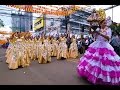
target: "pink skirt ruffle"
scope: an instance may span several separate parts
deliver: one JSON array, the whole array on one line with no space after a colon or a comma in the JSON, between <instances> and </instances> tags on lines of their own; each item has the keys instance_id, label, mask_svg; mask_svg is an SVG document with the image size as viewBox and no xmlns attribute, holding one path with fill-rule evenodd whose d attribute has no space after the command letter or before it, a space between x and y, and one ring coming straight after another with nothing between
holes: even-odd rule
<instances>
[{"instance_id":1,"label":"pink skirt ruffle","mask_svg":"<svg viewBox=\"0 0 120 90\"><path fill-rule=\"evenodd\" d=\"M79 63L77 67L77 71L79 75L79 76L86 77L88 80L89 81L93 83L94 84L100 84L107 85L105 84L112 85L120 85L120 57L116 54L114 50L106 48L99 48L89 47L87 51L86 49L85 55L84 53L83 57L81 57Z\"/></svg>"}]
</instances>

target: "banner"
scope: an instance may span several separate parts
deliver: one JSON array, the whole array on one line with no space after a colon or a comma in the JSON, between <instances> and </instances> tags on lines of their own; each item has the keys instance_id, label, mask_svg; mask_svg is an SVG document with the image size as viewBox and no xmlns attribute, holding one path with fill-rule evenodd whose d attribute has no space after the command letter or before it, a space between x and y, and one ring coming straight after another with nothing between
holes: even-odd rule
<instances>
[{"instance_id":1,"label":"banner","mask_svg":"<svg viewBox=\"0 0 120 90\"><path fill-rule=\"evenodd\" d=\"M9 7L18 8L16 9L24 10L28 12L37 13L49 14L61 16L67 16L73 13L77 10L83 9L85 8L82 8L79 6L74 5L70 6L70 8L69 9L61 10L61 8L55 6L49 5L46 6L57 8L57 10L49 9L51 8L44 7L41 5L42 6L36 5L6 5ZM58 11L58 9L59 9L59 10Z\"/></svg>"},{"instance_id":2,"label":"banner","mask_svg":"<svg viewBox=\"0 0 120 90\"><path fill-rule=\"evenodd\" d=\"M42 17L38 18L34 21L34 30L37 30L43 27L44 27L44 18Z\"/></svg>"}]
</instances>

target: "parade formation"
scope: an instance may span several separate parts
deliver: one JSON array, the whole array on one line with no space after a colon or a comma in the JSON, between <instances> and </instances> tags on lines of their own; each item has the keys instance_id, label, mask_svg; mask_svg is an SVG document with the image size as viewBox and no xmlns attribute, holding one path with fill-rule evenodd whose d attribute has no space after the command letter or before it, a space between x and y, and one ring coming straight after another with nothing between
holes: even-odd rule
<instances>
[{"instance_id":1,"label":"parade formation","mask_svg":"<svg viewBox=\"0 0 120 90\"><path fill-rule=\"evenodd\" d=\"M61 36L58 40L57 38L50 36L44 36L32 38L31 34L29 32L27 33L23 33L15 32L15 34L14 32L9 40L10 44L8 48L7 47L6 56L7 58L6 63L8 63L9 70L10 69L16 69L20 66L23 67L30 66L31 62L34 60L38 60L38 63L43 64L52 62L51 61L51 57L53 56L57 58L57 60L60 60L62 58L68 59L69 58L77 58L78 56L78 51L75 37L73 35L72 40L72 42L69 49L68 48L66 42L66 37L62 35Z\"/></svg>"},{"instance_id":2,"label":"parade formation","mask_svg":"<svg viewBox=\"0 0 120 90\"><path fill-rule=\"evenodd\" d=\"M6 64L7 62L8 67L11 71L16 70L20 68L30 67L33 62L37 61L39 65L44 64L48 64L53 62L52 59L53 57L57 59L54 59L60 61L65 60L72 59L76 59L80 58L77 64L75 69L77 73L76 76L85 78L94 85L120 85L120 57L118 54L120 54L119 49L117 54L116 50L115 51L116 46L114 46L114 42L110 43L113 39L112 38L112 32L111 27L110 27L113 21L112 21L110 16L106 16L105 10L100 8L99 10L93 9L90 16L87 17L87 21L89 24L88 33L88 37L82 37L84 30L83 31L81 35L82 36L78 38L73 34L71 34L70 30L66 30L66 33L62 34L61 33L54 35L47 34L44 32L38 34L40 35L33 36L29 31L23 32L12 32L10 36L11 37L6 40L9 44L6 50L6 56L5 54L6 60ZM68 15L71 13L66 14L65 13L60 13L58 14L54 12L54 14L61 15ZM16 7L18 5L8 5L12 7ZM46 10L46 14L48 13ZM80 57L78 56L83 55ZM120 36L119 33L118 36ZM37 25L39 24L38 22Z\"/></svg>"}]
</instances>

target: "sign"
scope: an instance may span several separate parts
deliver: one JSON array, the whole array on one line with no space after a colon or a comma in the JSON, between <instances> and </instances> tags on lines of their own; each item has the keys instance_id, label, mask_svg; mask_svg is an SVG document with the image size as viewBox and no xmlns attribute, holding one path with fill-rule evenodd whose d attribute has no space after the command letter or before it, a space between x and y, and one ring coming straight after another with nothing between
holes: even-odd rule
<instances>
[{"instance_id":1,"label":"sign","mask_svg":"<svg viewBox=\"0 0 120 90\"><path fill-rule=\"evenodd\" d=\"M37 30L43 27L44 27L44 18L42 17L38 18L34 21L34 30Z\"/></svg>"}]
</instances>

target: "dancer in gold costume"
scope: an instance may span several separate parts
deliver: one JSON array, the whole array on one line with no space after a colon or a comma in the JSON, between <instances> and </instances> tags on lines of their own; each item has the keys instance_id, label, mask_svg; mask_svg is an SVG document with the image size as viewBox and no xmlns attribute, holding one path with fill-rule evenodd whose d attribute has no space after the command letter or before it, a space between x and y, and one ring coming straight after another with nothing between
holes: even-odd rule
<instances>
[{"instance_id":1,"label":"dancer in gold costume","mask_svg":"<svg viewBox=\"0 0 120 90\"><path fill-rule=\"evenodd\" d=\"M23 34L21 34L17 32L18 33L14 33L12 36L12 38L10 42L10 46L8 48L6 52L7 53L6 56L7 58L6 63L8 63L8 68L11 69L17 69L20 65L22 67L29 66L30 62L28 55L27 48L27 46L24 41L24 37L21 35Z\"/></svg>"},{"instance_id":2,"label":"dancer in gold costume","mask_svg":"<svg viewBox=\"0 0 120 90\"><path fill-rule=\"evenodd\" d=\"M78 56L78 49L75 37L76 36L72 36L72 42L69 49L69 54L70 58L77 58Z\"/></svg>"},{"instance_id":3,"label":"dancer in gold costume","mask_svg":"<svg viewBox=\"0 0 120 90\"><path fill-rule=\"evenodd\" d=\"M61 34L60 41L59 46L58 46L57 59L65 58L66 59L69 57L68 48L67 49L66 38L62 35Z\"/></svg>"},{"instance_id":4,"label":"dancer in gold costume","mask_svg":"<svg viewBox=\"0 0 120 90\"><path fill-rule=\"evenodd\" d=\"M58 48L57 48L59 44L59 41L55 38L53 38L52 41L52 56L57 56Z\"/></svg>"},{"instance_id":5,"label":"dancer in gold costume","mask_svg":"<svg viewBox=\"0 0 120 90\"><path fill-rule=\"evenodd\" d=\"M39 50L39 55L38 55L38 62L42 64L42 63L45 64L45 63L48 63L51 62L51 56L50 56L50 51L49 51L49 38L47 38L46 36L44 36L44 39L42 38L39 41L41 42L39 43L38 50ZM43 41L43 44L42 44L42 41ZM42 40L43 39L43 40Z\"/></svg>"},{"instance_id":6,"label":"dancer in gold costume","mask_svg":"<svg viewBox=\"0 0 120 90\"><path fill-rule=\"evenodd\" d=\"M16 32L14 33L13 33L9 40L10 44L7 49L6 51L6 55L7 59L6 62L8 65L9 69L16 69L20 67L20 66L23 67L30 66L30 65L33 60L37 60L39 62L37 63L43 64L51 62L51 57L53 56L58 58L56 59L63 59L61 58L68 59L69 57L72 58L76 58L78 55L78 53L76 41L75 37L72 38L72 44L70 46L69 51L66 43L67 40L65 36L61 35L61 37L57 40L58 39L54 37L49 35L49 36L42 35L41 37L35 37L33 38L31 34L28 32L24 32L18 33L20 32Z\"/></svg>"}]
</instances>

